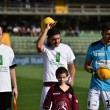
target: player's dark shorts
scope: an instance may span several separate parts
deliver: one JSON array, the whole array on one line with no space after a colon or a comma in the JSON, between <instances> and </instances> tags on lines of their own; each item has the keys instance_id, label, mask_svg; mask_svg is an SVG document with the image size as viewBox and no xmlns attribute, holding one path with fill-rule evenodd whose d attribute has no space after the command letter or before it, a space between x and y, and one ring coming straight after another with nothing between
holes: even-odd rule
<instances>
[{"instance_id":1,"label":"player's dark shorts","mask_svg":"<svg viewBox=\"0 0 110 110\"><path fill-rule=\"evenodd\" d=\"M11 108L11 104L12 100L11 102L12 96L12 92L0 92L0 110L12 110Z\"/></svg>"}]
</instances>

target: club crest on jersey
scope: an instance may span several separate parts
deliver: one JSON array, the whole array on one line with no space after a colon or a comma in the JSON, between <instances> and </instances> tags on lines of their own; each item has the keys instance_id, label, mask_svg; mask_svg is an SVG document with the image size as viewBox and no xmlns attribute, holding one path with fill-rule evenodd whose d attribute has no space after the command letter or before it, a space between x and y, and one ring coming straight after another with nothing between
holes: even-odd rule
<instances>
[{"instance_id":1,"label":"club crest on jersey","mask_svg":"<svg viewBox=\"0 0 110 110\"><path fill-rule=\"evenodd\" d=\"M69 96L70 100L72 97L72 95L70 93Z\"/></svg>"},{"instance_id":2,"label":"club crest on jersey","mask_svg":"<svg viewBox=\"0 0 110 110\"><path fill-rule=\"evenodd\" d=\"M67 110L67 103L64 101L60 101L57 105L57 110Z\"/></svg>"},{"instance_id":3,"label":"club crest on jersey","mask_svg":"<svg viewBox=\"0 0 110 110\"><path fill-rule=\"evenodd\" d=\"M98 52L94 53L94 56L105 56L105 53L103 52Z\"/></svg>"}]
</instances>

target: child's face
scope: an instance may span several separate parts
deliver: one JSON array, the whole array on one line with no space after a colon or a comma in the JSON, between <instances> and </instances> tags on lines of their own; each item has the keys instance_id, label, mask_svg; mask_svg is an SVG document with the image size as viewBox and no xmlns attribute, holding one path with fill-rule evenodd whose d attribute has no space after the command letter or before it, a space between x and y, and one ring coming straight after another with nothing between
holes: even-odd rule
<instances>
[{"instance_id":1,"label":"child's face","mask_svg":"<svg viewBox=\"0 0 110 110\"><path fill-rule=\"evenodd\" d=\"M66 74L67 73L63 73L61 74L57 77L57 78L59 82L60 84L61 82L61 84L66 82L68 77Z\"/></svg>"}]
</instances>

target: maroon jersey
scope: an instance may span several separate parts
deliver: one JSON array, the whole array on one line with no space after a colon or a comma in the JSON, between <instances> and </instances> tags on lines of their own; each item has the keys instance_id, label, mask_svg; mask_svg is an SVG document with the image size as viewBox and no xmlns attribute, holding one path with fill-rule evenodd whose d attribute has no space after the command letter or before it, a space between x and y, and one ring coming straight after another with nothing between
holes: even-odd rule
<instances>
[{"instance_id":1,"label":"maroon jersey","mask_svg":"<svg viewBox=\"0 0 110 110\"><path fill-rule=\"evenodd\" d=\"M61 90L58 84L57 84L53 86L49 89L49 90L46 96L43 106L44 110L46 108L50 108L51 102L52 104L51 110L79 110L78 100L77 102L76 97L75 95L72 87L70 86L68 90L64 92L62 89Z\"/></svg>"}]
</instances>

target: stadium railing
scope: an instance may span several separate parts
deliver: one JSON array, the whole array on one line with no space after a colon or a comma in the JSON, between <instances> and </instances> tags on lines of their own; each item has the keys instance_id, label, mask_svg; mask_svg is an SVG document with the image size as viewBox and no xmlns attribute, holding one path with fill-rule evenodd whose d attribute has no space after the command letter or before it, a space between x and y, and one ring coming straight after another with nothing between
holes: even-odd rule
<instances>
[{"instance_id":1,"label":"stadium railing","mask_svg":"<svg viewBox=\"0 0 110 110\"><path fill-rule=\"evenodd\" d=\"M55 4L35 4L31 6L32 5L23 4L22 5L16 4L12 4L11 2L11 5L0 4L0 14L11 15L51 15L49 14L54 15L60 15L58 14L63 15L110 15L110 4L71 4L67 3L66 5L68 12L66 14L62 12L60 13L56 13L55 8Z\"/></svg>"}]
</instances>

